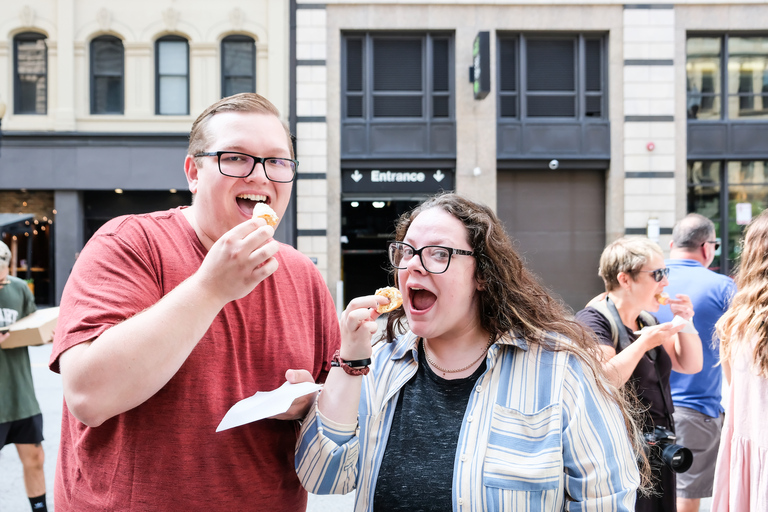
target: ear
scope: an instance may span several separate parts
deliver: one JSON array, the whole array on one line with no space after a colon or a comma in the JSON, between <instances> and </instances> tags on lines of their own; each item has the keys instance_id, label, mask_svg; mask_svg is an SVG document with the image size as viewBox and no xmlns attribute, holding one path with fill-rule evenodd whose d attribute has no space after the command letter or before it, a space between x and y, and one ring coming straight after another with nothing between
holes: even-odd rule
<instances>
[{"instance_id":1,"label":"ear","mask_svg":"<svg viewBox=\"0 0 768 512\"><path fill-rule=\"evenodd\" d=\"M674 249L674 241L670 241L669 243L669 247L670 249Z\"/></svg>"},{"instance_id":2,"label":"ear","mask_svg":"<svg viewBox=\"0 0 768 512\"><path fill-rule=\"evenodd\" d=\"M631 274L623 272L619 272L617 276L617 280L619 284L623 289L627 289L630 285L633 280Z\"/></svg>"},{"instance_id":3,"label":"ear","mask_svg":"<svg viewBox=\"0 0 768 512\"><path fill-rule=\"evenodd\" d=\"M196 194L198 186L199 172L194 157L187 155L186 159L185 157L184 168L185 173L188 183L188 188L192 194Z\"/></svg>"}]
</instances>

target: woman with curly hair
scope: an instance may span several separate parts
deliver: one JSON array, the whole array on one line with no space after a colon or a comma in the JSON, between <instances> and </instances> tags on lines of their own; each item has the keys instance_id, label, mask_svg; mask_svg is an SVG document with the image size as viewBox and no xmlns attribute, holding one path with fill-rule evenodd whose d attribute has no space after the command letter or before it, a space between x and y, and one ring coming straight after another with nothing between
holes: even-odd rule
<instances>
[{"instance_id":1,"label":"woman with curly hair","mask_svg":"<svg viewBox=\"0 0 768 512\"><path fill-rule=\"evenodd\" d=\"M720 338L721 359L725 375L730 384L729 397L715 474L712 510L716 512L763 511L768 510L768 479L765 472L768 467L768 422L765 415L768 408L768 307L768 210L765 210L749 224L743 241L740 261L735 279L738 290L729 309L716 324L717 333Z\"/></svg>"},{"instance_id":2,"label":"woman with curly hair","mask_svg":"<svg viewBox=\"0 0 768 512\"><path fill-rule=\"evenodd\" d=\"M371 347L371 337L376 331L376 308L388 299L375 295L352 299L341 318L342 346L324 388L304 422L297 448L296 467L300 479L308 491L319 494L346 493L356 489L355 511L444 510L480 511L633 510L639 478L636 460L641 451L636 428L618 390L606 381L584 328L568 317L563 306L552 298L525 267L495 214L488 208L454 193L433 197L399 219L395 239L388 247L395 282L403 296L403 307L388 314L385 342Z\"/></svg>"}]
</instances>

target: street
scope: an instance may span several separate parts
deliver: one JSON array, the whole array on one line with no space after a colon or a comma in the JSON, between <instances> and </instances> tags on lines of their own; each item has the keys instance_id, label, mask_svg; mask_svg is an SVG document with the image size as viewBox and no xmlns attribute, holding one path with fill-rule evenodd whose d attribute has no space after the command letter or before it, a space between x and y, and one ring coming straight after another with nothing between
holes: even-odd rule
<instances>
[{"instance_id":1,"label":"street","mask_svg":"<svg viewBox=\"0 0 768 512\"><path fill-rule=\"evenodd\" d=\"M61 424L62 390L61 379L59 375L49 370L47 365L51 352L52 344L30 348L29 350L36 393L44 418L44 438L43 445L46 457L45 467L47 507L50 512L54 512L53 497L53 485ZM0 512L25 512L31 510L24 488L21 462L13 445L7 445L0 453ZM353 509L354 493L343 496L318 496L310 494L307 512L347 512Z\"/></svg>"}]
</instances>

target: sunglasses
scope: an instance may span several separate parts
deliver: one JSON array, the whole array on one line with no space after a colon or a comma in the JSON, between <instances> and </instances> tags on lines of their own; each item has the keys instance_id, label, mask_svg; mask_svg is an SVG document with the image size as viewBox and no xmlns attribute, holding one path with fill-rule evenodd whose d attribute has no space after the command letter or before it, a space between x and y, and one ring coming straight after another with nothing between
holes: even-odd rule
<instances>
[{"instance_id":1,"label":"sunglasses","mask_svg":"<svg viewBox=\"0 0 768 512\"><path fill-rule=\"evenodd\" d=\"M705 244L714 244L714 250L717 251L720 247L720 242L716 241L707 241L703 243L702 242L701 247L704 247Z\"/></svg>"},{"instance_id":2,"label":"sunglasses","mask_svg":"<svg viewBox=\"0 0 768 512\"><path fill-rule=\"evenodd\" d=\"M670 268L663 268L652 270L637 270L637 272L642 272L651 273L654 279L657 283L662 281L666 277L668 277Z\"/></svg>"}]
</instances>

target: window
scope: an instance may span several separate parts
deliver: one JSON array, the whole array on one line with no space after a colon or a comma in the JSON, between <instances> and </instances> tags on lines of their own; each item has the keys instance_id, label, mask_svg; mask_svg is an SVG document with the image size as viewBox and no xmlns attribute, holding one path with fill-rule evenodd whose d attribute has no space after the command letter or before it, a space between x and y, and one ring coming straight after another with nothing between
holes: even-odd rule
<instances>
[{"instance_id":1,"label":"window","mask_svg":"<svg viewBox=\"0 0 768 512\"><path fill-rule=\"evenodd\" d=\"M717 236L723 241L720 251L713 262L711 268L722 273L732 273L739 254L739 241L749 219L755 216L768 207L768 161L715 161L690 161L688 165L688 211L699 213L711 219L716 224Z\"/></svg>"},{"instance_id":2,"label":"window","mask_svg":"<svg viewBox=\"0 0 768 512\"><path fill-rule=\"evenodd\" d=\"M452 40L446 35L401 35L368 34L364 35L349 35L344 39L345 65L343 83L343 116L348 119L413 119L450 118L452 114Z\"/></svg>"},{"instance_id":3,"label":"window","mask_svg":"<svg viewBox=\"0 0 768 512\"><path fill-rule=\"evenodd\" d=\"M710 120L733 119L768 119L768 36L739 36L726 34L721 36L690 36L687 41L687 106L689 119Z\"/></svg>"},{"instance_id":4,"label":"window","mask_svg":"<svg viewBox=\"0 0 768 512\"><path fill-rule=\"evenodd\" d=\"M604 95L605 86L604 41L600 36L547 36L515 35L500 37L498 43L499 73L499 113L501 118L605 118Z\"/></svg>"},{"instance_id":5,"label":"window","mask_svg":"<svg viewBox=\"0 0 768 512\"><path fill-rule=\"evenodd\" d=\"M156 46L156 113L162 115L187 115L189 111L189 53L187 40L177 36L167 36L158 40Z\"/></svg>"},{"instance_id":6,"label":"window","mask_svg":"<svg viewBox=\"0 0 768 512\"><path fill-rule=\"evenodd\" d=\"M124 110L124 50L122 40L112 36L101 36L92 40L90 47L91 69L91 114L123 114Z\"/></svg>"},{"instance_id":7,"label":"window","mask_svg":"<svg viewBox=\"0 0 768 512\"><path fill-rule=\"evenodd\" d=\"M255 65L255 42L251 37L235 35L224 38L221 45L221 57L222 97L230 96L234 94L246 92L255 92L255 78L256 74Z\"/></svg>"},{"instance_id":8,"label":"window","mask_svg":"<svg viewBox=\"0 0 768 512\"><path fill-rule=\"evenodd\" d=\"M47 113L47 50L45 38L42 34L28 32L17 35L14 39L15 73L14 78L14 113L19 114L36 114L43 115Z\"/></svg>"}]
</instances>

